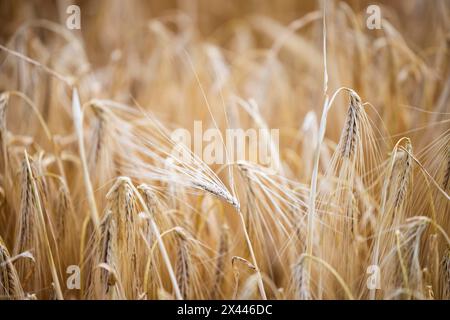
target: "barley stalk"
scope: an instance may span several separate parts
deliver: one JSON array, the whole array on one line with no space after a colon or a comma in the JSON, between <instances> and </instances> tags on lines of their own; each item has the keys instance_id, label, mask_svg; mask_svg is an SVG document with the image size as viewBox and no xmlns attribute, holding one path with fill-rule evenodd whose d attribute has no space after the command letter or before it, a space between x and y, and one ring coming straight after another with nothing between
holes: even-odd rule
<instances>
[{"instance_id":1,"label":"barley stalk","mask_svg":"<svg viewBox=\"0 0 450 320\"><path fill-rule=\"evenodd\" d=\"M83 132L83 117L80 104L78 93L75 87L72 94L72 108L73 118L75 130L77 136L80 156L83 172L83 176L84 182L86 189L86 194L88 201L90 210L91 218L94 224L95 229L98 235L99 223L100 225L99 218L93 190L89 175L88 167L85 152Z\"/></svg>"}]
</instances>

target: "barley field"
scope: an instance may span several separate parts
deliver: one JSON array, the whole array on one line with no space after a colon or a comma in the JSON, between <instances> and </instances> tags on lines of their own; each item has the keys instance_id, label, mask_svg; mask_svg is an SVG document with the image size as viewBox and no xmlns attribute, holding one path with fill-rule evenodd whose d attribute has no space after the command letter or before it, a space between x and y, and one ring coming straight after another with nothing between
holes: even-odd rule
<instances>
[{"instance_id":1,"label":"barley field","mask_svg":"<svg viewBox=\"0 0 450 320\"><path fill-rule=\"evenodd\" d=\"M449 0L355 1L234 0L66 1L0 1L0 299L450 299L450 4ZM225 134L248 133L239 143L249 142L242 157ZM176 141L174 133L183 133L187 143ZM259 157L264 149L267 162Z\"/></svg>"}]
</instances>

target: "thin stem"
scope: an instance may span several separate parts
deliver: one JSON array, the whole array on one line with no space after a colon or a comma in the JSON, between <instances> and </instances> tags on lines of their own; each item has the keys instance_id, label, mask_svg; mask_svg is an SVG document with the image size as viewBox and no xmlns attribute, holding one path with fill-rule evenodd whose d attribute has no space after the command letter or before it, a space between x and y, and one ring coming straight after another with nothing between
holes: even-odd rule
<instances>
[{"instance_id":1,"label":"thin stem","mask_svg":"<svg viewBox=\"0 0 450 320\"><path fill-rule=\"evenodd\" d=\"M306 254L303 254L300 259L308 258L312 260L313 261L320 263L322 265L332 273L335 277L344 290L346 294L350 300L354 300L354 297L351 292L348 286L343 279L335 269L329 264L325 261L317 257Z\"/></svg>"},{"instance_id":2,"label":"thin stem","mask_svg":"<svg viewBox=\"0 0 450 320\"><path fill-rule=\"evenodd\" d=\"M254 267L256 268L256 271L258 276L257 281L258 279L258 286L260 293L261 296L263 300L267 300L267 299L261 274L259 267L257 263L256 257L254 253L253 247L250 240L246 227L244 218L241 211L240 210L238 211L243 229L244 234Z\"/></svg>"},{"instance_id":3,"label":"thin stem","mask_svg":"<svg viewBox=\"0 0 450 320\"><path fill-rule=\"evenodd\" d=\"M139 202L148 216L149 221L150 219L150 224L152 231L156 236L157 242L160 250L170 278L177 300L183 300L174 271L172 266L166 249L164 244L162 240L161 234L154 220L153 216L147 206L145 202L142 198L138 190L131 184L132 189L136 196Z\"/></svg>"},{"instance_id":4,"label":"thin stem","mask_svg":"<svg viewBox=\"0 0 450 320\"><path fill-rule=\"evenodd\" d=\"M76 88L73 88L72 103L73 120L77 137L78 139L79 150L83 174L84 183L86 188L86 194L90 210L91 217L93 221L95 229L97 234L99 234L100 222L95 199L93 188L90 179L87 161L86 159L84 141L82 123L83 125L83 118L80 106L79 96Z\"/></svg>"}]
</instances>

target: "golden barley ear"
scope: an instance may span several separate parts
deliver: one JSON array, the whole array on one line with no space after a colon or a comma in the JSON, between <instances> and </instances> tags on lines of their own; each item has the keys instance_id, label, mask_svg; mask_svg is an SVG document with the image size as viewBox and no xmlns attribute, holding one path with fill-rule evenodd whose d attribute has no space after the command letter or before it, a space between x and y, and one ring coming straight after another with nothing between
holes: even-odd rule
<instances>
[{"instance_id":1,"label":"golden barley ear","mask_svg":"<svg viewBox=\"0 0 450 320\"><path fill-rule=\"evenodd\" d=\"M11 260L11 257L1 237L0 238L0 300L6 299L8 300L25 299L24 291L21 284L19 277L15 268Z\"/></svg>"},{"instance_id":2,"label":"golden barley ear","mask_svg":"<svg viewBox=\"0 0 450 320\"><path fill-rule=\"evenodd\" d=\"M393 173L392 171L394 189L392 188L394 195L393 202L394 200L394 207L397 208L401 206L404 202L407 192L408 187L411 180L412 172L412 147L411 143L408 138L405 149L399 149L395 155Z\"/></svg>"},{"instance_id":3,"label":"golden barley ear","mask_svg":"<svg viewBox=\"0 0 450 320\"><path fill-rule=\"evenodd\" d=\"M21 166L21 196L19 218L16 234L17 235L13 253L16 255L24 251L32 249L36 249L37 235L37 215L35 207L36 206L32 188L32 178L30 175L26 159L23 159ZM22 276L26 273L24 263L20 262L17 269ZM35 171L34 164L30 158L31 171Z\"/></svg>"},{"instance_id":4,"label":"golden barley ear","mask_svg":"<svg viewBox=\"0 0 450 320\"><path fill-rule=\"evenodd\" d=\"M352 92L350 94L350 102L349 107L347 113L347 117L346 121L341 138L341 153L343 157L348 158L352 158L355 154L355 150L359 141L360 137L361 124L360 123L361 112L362 106L360 97L356 93Z\"/></svg>"},{"instance_id":5,"label":"golden barley ear","mask_svg":"<svg viewBox=\"0 0 450 320\"><path fill-rule=\"evenodd\" d=\"M70 222L69 218L73 218L74 214L74 210L72 200L66 183L63 180L58 190L56 202L56 210L55 208L56 216L56 223L57 237L57 241L62 243L66 240L69 235L69 224Z\"/></svg>"},{"instance_id":6,"label":"golden barley ear","mask_svg":"<svg viewBox=\"0 0 450 320\"><path fill-rule=\"evenodd\" d=\"M117 174L117 159L118 153L116 149L117 137L118 135L115 129L114 119L110 111L100 104L94 101L90 105L94 115L91 121L91 127L89 139L89 144L87 152L87 160L89 168L89 172L92 180L97 186L105 183Z\"/></svg>"},{"instance_id":7,"label":"golden barley ear","mask_svg":"<svg viewBox=\"0 0 450 320\"><path fill-rule=\"evenodd\" d=\"M102 264L102 263L107 265L114 269L116 268L117 250L117 246L116 242L117 232L116 224L113 218L113 214L109 211L107 211L102 219L100 226L100 242L98 247L97 260L94 268L98 268L98 265ZM105 295L108 295L116 283L116 279L113 273L104 268L101 268L100 273L100 279L99 287L94 289L98 291L99 298L103 299Z\"/></svg>"},{"instance_id":8,"label":"golden barley ear","mask_svg":"<svg viewBox=\"0 0 450 320\"><path fill-rule=\"evenodd\" d=\"M108 125L106 116L102 108L93 103L91 106L94 113L96 117L90 144L91 148L88 154L88 161L91 167L92 172L95 173L94 170L95 170L104 147L105 147L105 142L107 131L106 126Z\"/></svg>"},{"instance_id":9,"label":"golden barley ear","mask_svg":"<svg viewBox=\"0 0 450 320\"><path fill-rule=\"evenodd\" d=\"M312 298L308 287L305 282L305 274L304 261L305 259L300 258L293 266L292 268L294 287L296 299L301 300L311 300Z\"/></svg>"},{"instance_id":10,"label":"golden barley ear","mask_svg":"<svg viewBox=\"0 0 450 320\"><path fill-rule=\"evenodd\" d=\"M137 216L136 199L132 187L132 181L127 177L119 177L109 191L106 197L109 202L109 207L117 224L118 240L119 250L126 250L129 254L134 253L134 246L135 242L133 238L136 230L135 225L135 220Z\"/></svg>"},{"instance_id":11,"label":"golden barley ear","mask_svg":"<svg viewBox=\"0 0 450 320\"><path fill-rule=\"evenodd\" d=\"M176 266L176 270L177 282L178 282L180 291L184 299L189 299L191 291L190 284L191 286L191 281L192 263L190 255L191 255L189 247L189 240L185 232L180 228L176 228L175 231L176 231L178 246Z\"/></svg>"},{"instance_id":12,"label":"golden barley ear","mask_svg":"<svg viewBox=\"0 0 450 320\"><path fill-rule=\"evenodd\" d=\"M233 196L224 188L222 188L216 184L205 181L194 181L193 184L194 186L212 194L224 200L233 206L238 212L240 209L240 205L238 200Z\"/></svg>"}]
</instances>

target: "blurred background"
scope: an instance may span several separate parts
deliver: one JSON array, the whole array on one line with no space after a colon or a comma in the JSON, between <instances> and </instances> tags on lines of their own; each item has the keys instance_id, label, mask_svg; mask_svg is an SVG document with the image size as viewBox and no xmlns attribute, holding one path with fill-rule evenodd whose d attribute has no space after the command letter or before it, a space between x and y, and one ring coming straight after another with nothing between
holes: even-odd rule
<instances>
[{"instance_id":1,"label":"blurred background","mask_svg":"<svg viewBox=\"0 0 450 320\"><path fill-rule=\"evenodd\" d=\"M298 128L308 110L321 111L323 91L322 23L321 17L324 1L255 1L184 0L154 1L66 1L22 1L2 0L0 4L0 43L75 79L83 99L107 98L127 103L132 102L131 96L143 105L176 124L191 127L193 114L197 120L208 114L194 73L208 92L211 106L220 123L224 116L222 104L215 95L220 88L226 102L228 94L257 100L263 116L273 128ZM398 110L407 106L442 112L448 110L449 60L450 1L446 0L376 1L326 1L328 32L327 36L329 93L342 86L353 88L377 110L391 135L399 134L423 125L428 118ZM35 90L36 85L41 85L50 80L48 75L1 52L0 90L18 88L34 98L47 119L57 98L50 99L48 90ZM338 105L331 113L337 123L328 130L331 137L338 137L345 114L347 100L339 98ZM81 30L69 30L64 26L68 16L66 8L75 3L81 8ZM383 23L382 28L373 30L367 28L367 7L374 4L379 6Z\"/></svg>"},{"instance_id":2,"label":"blurred background","mask_svg":"<svg viewBox=\"0 0 450 320\"><path fill-rule=\"evenodd\" d=\"M48 19L55 22L64 23L67 17L66 8L72 4L78 4L81 9L82 37L96 41L87 43L93 45L88 48L99 55L119 44L105 41L105 35L123 37L142 29L142 22L156 17L169 16L176 11L181 12L189 17L195 25L200 37L210 37L233 24L239 24L253 15L262 15L270 17L283 24L287 24L305 14L321 8L321 1L309 0L304 1L288 0L271 1L267 0L249 0L245 1L235 0L226 1L216 0L174 0L160 1L130 0L125 2L118 0L81 1L59 0L42 0L38 1L16 0L3 0L0 4L0 16L1 20L0 39L3 43L7 41L20 25L31 19ZM400 1L388 1L347 0L343 1L329 1L330 8L339 3L346 3L357 13L365 13L367 6L375 4L384 8L383 13L395 27L412 45L423 48L433 43L433 39L439 31L438 27L443 23L448 24L448 13L449 1L445 0L427 1L422 0Z\"/></svg>"}]
</instances>

